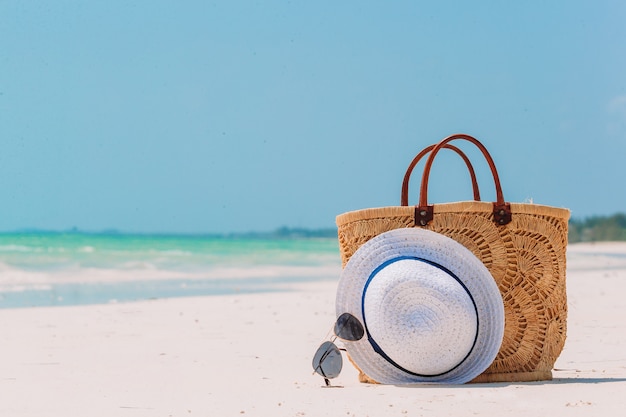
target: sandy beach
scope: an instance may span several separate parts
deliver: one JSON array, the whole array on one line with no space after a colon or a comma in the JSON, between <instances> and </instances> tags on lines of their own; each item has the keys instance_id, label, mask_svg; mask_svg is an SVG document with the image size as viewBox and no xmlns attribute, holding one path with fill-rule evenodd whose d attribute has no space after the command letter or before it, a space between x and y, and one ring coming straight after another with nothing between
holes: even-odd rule
<instances>
[{"instance_id":1,"label":"sandy beach","mask_svg":"<svg viewBox=\"0 0 626 417\"><path fill-rule=\"evenodd\" d=\"M311 357L333 324L336 281L326 281L277 286L274 292L188 298L176 298L116 304L0 310L2 356L0 360L0 416L417 416L528 415L587 416L591 415L622 416L626 405L626 326L624 315L626 284L626 244L571 245L568 254L568 338L564 350L556 364L551 382L450 385L378 386L358 383L356 371L346 360L342 374L331 382L343 388L322 389L323 379L312 373Z\"/></svg>"}]
</instances>

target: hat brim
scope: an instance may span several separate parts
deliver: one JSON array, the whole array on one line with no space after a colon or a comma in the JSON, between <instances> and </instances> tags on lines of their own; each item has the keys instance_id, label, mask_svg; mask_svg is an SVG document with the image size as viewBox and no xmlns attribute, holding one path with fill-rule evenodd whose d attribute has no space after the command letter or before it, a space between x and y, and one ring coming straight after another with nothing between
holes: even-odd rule
<instances>
[{"instance_id":1,"label":"hat brim","mask_svg":"<svg viewBox=\"0 0 626 417\"><path fill-rule=\"evenodd\" d=\"M504 332L504 308L501 294L492 276L482 262L470 251L458 242L441 234L418 228L402 228L383 233L371 239L360 247L352 256L342 272L337 291L336 304L337 315L347 312L355 316L366 326L362 305L368 279L377 268L398 258L413 257L424 259L444 267L457 277L470 293L475 303L478 322L475 344L462 362L449 371L433 376L420 375L398 367L376 351L366 336L360 340L345 343L346 349L355 364L367 375L375 381L386 384L429 383L467 383L486 370L495 358L500 348Z\"/></svg>"}]
</instances>

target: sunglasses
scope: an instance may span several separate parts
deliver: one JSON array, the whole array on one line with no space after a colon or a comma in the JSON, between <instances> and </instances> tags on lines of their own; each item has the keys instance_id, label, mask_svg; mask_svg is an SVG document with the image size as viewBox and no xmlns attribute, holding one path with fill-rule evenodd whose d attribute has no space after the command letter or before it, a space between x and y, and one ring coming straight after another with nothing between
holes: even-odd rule
<instances>
[{"instance_id":1,"label":"sunglasses","mask_svg":"<svg viewBox=\"0 0 626 417\"><path fill-rule=\"evenodd\" d=\"M335 378L340 374L343 364L342 356L340 350L346 349L339 349L334 342L338 338L348 341L358 341L365 335L364 327L356 317L349 313L343 313L338 318L333 329L334 334L330 340L322 343L316 352L313 358L312 364L314 371L323 377L327 387L331 387L329 379Z\"/></svg>"}]
</instances>

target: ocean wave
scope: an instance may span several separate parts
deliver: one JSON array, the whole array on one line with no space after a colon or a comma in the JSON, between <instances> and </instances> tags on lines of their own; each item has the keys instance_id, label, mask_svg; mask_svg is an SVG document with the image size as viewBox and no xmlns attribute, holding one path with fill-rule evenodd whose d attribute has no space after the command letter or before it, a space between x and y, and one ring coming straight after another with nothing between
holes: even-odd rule
<instances>
[{"instance_id":1,"label":"ocean wave","mask_svg":"<svg viewBox=\"0 0 626 417\"><path fill-rule=\"evenodd\" d=\"M25 305L58 305L61 299L66 303L102 302L108 299L127 300L153 296L158 297L214 294L226 291L256 291L303 281L322 280L338 280L341 272L341 264L336 240L238 239L144 236L125 236L73 234L16 235L0 235L0 308Z\"/></svg>"},{"instance_id":2,"label":"ocean wave","mask_svg":"<svg viewBox=\"0 0 626 417\"><path fill-rule=\"evenodd\" d=\"M3 293L26 292L24 291L47 291L52 290L53 286L49 284L36 284L26 285L23 284L19 285L0 286L0 294Z\"/></svg>"},{"instance_id":3,"label":"ocean wave","mask_svg":"<svg viewBox=\"0 0 626 417\"><path fill-rule=\"evenodd\" d=\"M113 283L137 281L180 280L233 280L279 278L291 278L295 280L303 278L312 279L338 279L341 270L340 265L306 266L263 265L259 266L219 267L193 271L139 267L123 269L91 268L70 268L61 270L31 271L6 267L0 272L0 292L7 291L22 286L27 287L74 283Z\"/></svg>"},{"instance_id":4,"label":"ocean wave","mask_svg":"<svg viewBox=\"0 0 626 417\"><path fill-rule=\"evenodd\" d=\"M8 244L6 245L0 245L0 252L30 252L37 251L38 248L36 248L28 246L15 244Z\"/></svg>"}]
</instances>

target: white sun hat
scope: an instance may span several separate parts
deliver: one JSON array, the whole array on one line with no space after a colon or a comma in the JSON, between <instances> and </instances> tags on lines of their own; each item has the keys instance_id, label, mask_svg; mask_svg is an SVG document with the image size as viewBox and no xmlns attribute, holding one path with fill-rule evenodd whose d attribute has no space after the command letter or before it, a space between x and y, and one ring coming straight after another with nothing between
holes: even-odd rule
<instances>
[{"instance_id":1,"label":"white sun hat","mask_svg":"<svg viewBox=\"0 0 626 417\"><path fill-rule=\"evenodd\" d=\"M337 291L336 310L338 315L347 312L358 318L365 328L365 337L358 341L345 342L346 349L355 364L369 377L382 384L431 383L464 383L470 381L487 369L498 353L504 333L504 311L502 298L494 279L482 262L467 248L444 235L420 228L404 228L383 233L369 240L354 253L343 270Z\"/></svg>"}]
</instances>

